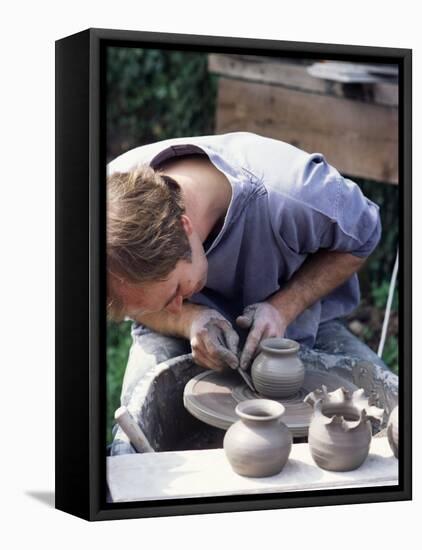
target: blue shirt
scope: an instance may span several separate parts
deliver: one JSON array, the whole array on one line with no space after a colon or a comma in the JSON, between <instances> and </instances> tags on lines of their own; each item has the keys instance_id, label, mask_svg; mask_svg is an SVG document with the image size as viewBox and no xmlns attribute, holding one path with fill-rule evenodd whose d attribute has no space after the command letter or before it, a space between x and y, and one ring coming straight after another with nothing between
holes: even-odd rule
<instances>
[{"instance_id":1,"label":"blue shirt","mask_svg":"<svg viewBox=\"0 0 422 550\"><path fill-rule=\"evenodd\" d=\"M366 198L355 183L344 177L318 153L310 154L284 142L247 132L236 132L228 134L170 139L136 148L118 157L108 165L108 173L129 171L142 162L157 168L163 160L194 153L206 154L215 166L225 174L232 187L232 197L222 229L206 250L208 262L208 279L204 289L189 300L216 309L233 323L247 305L264 301L283 286L301 266L307 257L321 249L346 252L364 258L374 250L381 236L381 226L378 206ZM319 323L349 314L359 304L360 296L358 279L355 273L343 284L307 309L287 328L286 336L313 347Z\"/></svg>"}]
</instances>

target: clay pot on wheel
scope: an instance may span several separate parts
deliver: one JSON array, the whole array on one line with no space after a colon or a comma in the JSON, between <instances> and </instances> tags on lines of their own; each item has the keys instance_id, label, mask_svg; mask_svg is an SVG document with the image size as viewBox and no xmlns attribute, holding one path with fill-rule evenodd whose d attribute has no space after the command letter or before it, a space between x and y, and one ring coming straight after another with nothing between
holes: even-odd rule
<instances>
[{"instance_id":1,"label":"clay pot on wheel","mask_svg":"<svg viewBox=\"0 0 422 550\"><path fill-rule=\"evenodd\" d=\"M251 399L239 403L235 410L240 419L229 427L225 435L223 443L226 456L233 470L240 475L252 477L262 477L274 475L280 472L288 460L292 444L292 437L287 427L280 421L285 409L280 403L266 399Z\"/></svg>"},{"instance_id":2,"label":"clay pot on wheel","mask_svg":"<svg viewBox=\"0 0 422 550\"><path fill-rule=\"evenodd\" d=\"M387 435L390 446L393 452L395 457L398 458L399 435L398 426L398 405L391 411L387 426Z\"/></svg>"},{"instance_id":3,"label":"clay pot on wheel","mask_svg":"<svg viewBox=\"0 0 422 550\"><path fill-rule=\"evenodd\" d=\"M327 392L327 388L323 385L322 390L316 390L305 397L304 401L314 406L314 412L309 426L308 441L312 456L316 464L322 469L334 471L349 471L360 467L367 457L372 437L372 428L369 418L381 422L384 411L374 406L370 406L368 400L364 396L364 389L359 389L352 393L342 388L330 393Z\"/></svg>"},{"instance_id":4,"label":"clay pot on wheel","mask_svg":"<svg viewBox=\"0 0 422 550\"><path fill-rule=\"evenodd\" d=\"M284 338L269 338L263 340L260 345L260 352L253 362L251 370L251 374L254 386L259 393L266 397L277 399L290 396L296 393L301 387L304 381L305 371L303 364L297 354L299 349L299 345L296 341Z\"/></svg>"}]
</instances>

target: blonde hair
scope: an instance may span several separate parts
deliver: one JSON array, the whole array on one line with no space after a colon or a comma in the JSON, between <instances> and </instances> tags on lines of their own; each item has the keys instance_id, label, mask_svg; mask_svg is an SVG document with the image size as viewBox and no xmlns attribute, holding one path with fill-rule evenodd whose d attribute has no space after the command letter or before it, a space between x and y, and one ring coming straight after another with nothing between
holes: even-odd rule
<instances>
[{"instance_id":1,"label":"blonde hair","mask_svg":"<svg viewBox=\"0 0 422 550\"><path fill-rule=\"evenodd\" d=\"M181 259L191 261L191 251L188 238L183 228L181 217L185 210L181 189L177 182L173 179L147 165L141 165L131 172L115 172L107 178L107 241L106 245L108 281L107 288L107 309L109 317L113 319L122 318L122 305L111 284L111 275L120 280L134 284L140 284L165 279Z\"/></svg>"}]
</instances>

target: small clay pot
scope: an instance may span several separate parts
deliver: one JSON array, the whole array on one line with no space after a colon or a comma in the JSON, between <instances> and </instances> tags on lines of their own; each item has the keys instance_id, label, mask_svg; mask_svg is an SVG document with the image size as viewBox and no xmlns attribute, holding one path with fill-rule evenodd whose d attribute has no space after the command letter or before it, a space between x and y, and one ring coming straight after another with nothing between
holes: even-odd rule
<instances>
[{"instance_id":1,"label":"small clay pot","mask_svg":"<svg viewBox=\"0 0 422 550\"><path fill-rule=\"evenodd\" d=\"M262 477L275 475L282 470L288 459L292 445L292 437L289 430L281 420L281 416L284 412L284 406L275 401L264 399L251 399L239 403L235 410L240 419L228 429L223 440L223 444L226 456L234 471L242 476L255 477Z\"/></svg>"},{"instance_id":2,"label":"small clay pot","mask_svg":"<svg viewBox=\"0 0 422 550\"><path fill-rule=\"evenodd\" d=\"M327 392L327 388L323 386L322 390L316 390L303 399L314 407L314 412L310 423L308 435L308 442L313 459L320 468L333 471L349 471L360 467L368 456L372 435L372 428L369 418L381 421L384 410L370 405L364 395L364 389L359 389L352 393L342 388L330 393Z\"/></svg>"},{"instance_id":3,"label":"small clay pot","mask_svg":"<svg viewBox=\"0 0 422 550\"><path fill-rule=\"evenodd\" d=\"M398 420L398 412L399 414L398 405L391 411L387 426L387 435L390 446L393 452L395 457L398 458L399 437Z\"/></svg>"},{"instance_id":4,"label":"small clay pot","mask_svg":"<svg viewBox=\"0 0 422 550\"><path fill-rule=\"evenodd\" d=\"M254 386L259 393L266 397L277 399L290 396L298 392L302 385L304 380L305 372L304 366L297 354L299 348L299 344L293 340L282 338L269 338L263 340L260 345L260 352L253 362L251 370L251 374Z\"/></svg>"}]
</instances>

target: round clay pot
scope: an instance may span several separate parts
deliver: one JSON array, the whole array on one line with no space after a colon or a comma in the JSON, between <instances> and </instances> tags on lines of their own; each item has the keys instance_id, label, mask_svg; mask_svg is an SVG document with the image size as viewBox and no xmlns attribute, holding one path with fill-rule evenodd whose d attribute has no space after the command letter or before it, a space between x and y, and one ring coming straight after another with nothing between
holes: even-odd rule
<instances>
[{"instance_id":1,"label":"round clay pot","mask_svg":"<svg viewBox=\"0 0 422 550\"><path fill-rule=\"evenodd\" d=\"M393 452L395 457L398 458L399 435L398 426L398 405L391 411L389 419L387 425L387 435L390 446Z\"/></svg>"},{"instance_id":2,"label":"round clay pot","mask_svg":"<svg viewBox=\"0 0 422 550\"><path fill-rule=\"evenodd\" d=\"M308 442L313 459L320 468L333 471L349 471L360 467L368 456L372 435L372 428L369 418L380 420L383 414L383 410L369 405L362 389L357 390L353 394L342 388L330 393L329 394L324 386L322 391L318 390L308 395L304 400L314 406L314 411L309 428L308 437Z\"/></svg>"},{"instance_id":3,"label":"round clay pot","mask_svg":"<svg viewBox=\"0 0 422 550\"><path fill-rule=\"evenodd\" d=\"M234 471L241 475L251 477L262 477L274 475L280 472L288 460L292 444L292 437L289 430L280 419L285 409L280 403L266 399L251 399L239 403L236 408L236 413L240 419L229 427L225 435L223 443L226 456Z\"/></svg>"},{"instance_id":4,"label":"round clay pot","mask_svg":"<svg viewBox=\"0 0 422 550\"><path fill-rule=\"evenodd\" d=\"M277 399L290 396L299 391L304 380L305 372L304 366L297 354L299 348L299 344L293 340L282 338L269 338L263 340L260 345L260 353L255 359L252 365L251 374L254 385L257 391L263 396Z\"/></svg>"}]
</instances>

